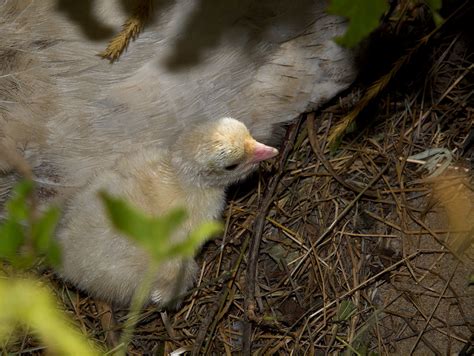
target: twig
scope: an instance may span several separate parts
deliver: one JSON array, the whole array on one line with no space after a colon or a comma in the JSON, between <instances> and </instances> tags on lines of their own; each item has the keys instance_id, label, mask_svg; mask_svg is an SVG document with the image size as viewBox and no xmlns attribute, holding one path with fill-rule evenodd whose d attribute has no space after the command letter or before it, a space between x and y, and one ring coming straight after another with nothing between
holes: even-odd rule
<instances>
[{"instance_id":1,"label":"twig","mask_svg":"<svg viewBox=\"0 0 474 356\"><path fill-rule=\"evenodd\" d=\"M205 321L201 326L193 346L192 355L207 354L210 344L211 337L219 321L223 315L222 311L230 291L234 284L237 272L243 259L244 253L248 246L251 235L248 235L242 245L241 252L235 263L233 264L232 275L230 280L224 287L220 294L218 306L217 308L212 308L205 320ZM204 353L203 350L203 346L207 333L209 333L209 340L204 347Z\"/></svg>"},{"instance_id":2,"label":"twig","mask_svg":"<svg viewBox=\"0 0 474 356\"><path fill-rule=\"evenodd\" d=\"M201 350L207 334L210 327L218 312L221 307L222 303L215 303L211 308L207 310L207 315L198 331L195 342L193 346L192 355L197 355L201 354ZM227 284L222 291L219 300L221 301L227 297L228 293L228 289Z\"/></svg>"},{"instance_id":3,"label":"twig","mask_svg":"<svg viewBox=\"0 0 474 356\"><path fill-rule=\"evenodd\" d=\"M118 345L118 336L116 330L117 324L114 315L113 311L109 304L100 300L95 302L99 318L100 318L100 323L104 332L105 336L105 342L109 349L115 349Z\"/></svg>"},{"instance_id":4,"label":"twig","mask_svg":"<svg viewBox=\"0 0 474 356\"><path fill-rule=\"evenodd\" d=\"M294 142L297 136L301 122L301 117L287 129L287 137L279 160L278 171L274 176L266 188L263 199L259 208L259 212L255 220L251 244L249 248L249 259L246 278L247 280L246 286L245 305L246 318L244 322L243 333L243 355L251 355L251 342L252 326L251 322L257 319L255 313L256 306L255 301L255 291L257 272L257 267L260 244L266 220L266 216L273 202L276 189L284 172L285 164L289 155L293 148Z\"/></svg>"},{"instance_id":5,"label":"twig","mask_svg":"<svg viewBox=\"0 0 474 356\"><path fill-rule=\"evenodd\" d=\"M441 356L442 355L430 341L421 333L421 339L426 346L432 351L434 355L439 356ZM403 317L401 317L412 331L417 334L418 334L418 331L409 318Z\"/></svg>"},{"instance_id":6,"label":"twig","mask_svg":"<svg viewBox=\"0 0 474 356\"><path fill-rule=\"evenodd\" d=\"M449 279L446 283L444 287L442 292L438 298L431 312L418 336L410 352L411 356L414 352L426 329L434 315L438 307L456 272L460 262L458 261Z\"/></svg>"}]
</instances>

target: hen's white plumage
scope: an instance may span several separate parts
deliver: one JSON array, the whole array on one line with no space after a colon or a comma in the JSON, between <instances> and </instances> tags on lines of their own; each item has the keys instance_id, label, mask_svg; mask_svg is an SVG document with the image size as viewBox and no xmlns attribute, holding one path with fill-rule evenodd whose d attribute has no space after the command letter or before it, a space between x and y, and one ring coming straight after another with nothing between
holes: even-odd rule
<instances>
[{"instance_id":1,"label":"hen's white plumage","mask_svg":"<svg viewBox=\"0 0 474 356\"><path fill-rule=\"evenodd\" d=\"M246 124L254 137L265 142L271 135L273 124L292 119L302 112L317 108L351 83L355 74L352 53L337 46L331 39L345 31L343 19L325 13L326 2L322 0L272 1L237 0L221 1L167 0L155 1L155 15L140 36L118 62L112 65L97 56L130 15L123 10L122 0L79 2L75 0L4 0L0 9L0 145L22 151L40 175L42 171L59 175L64 185L82 185L96 168L110 167L120 155L146 146L168 147L188 125L230 115ZM80 4L92 4L89 24L82 20L80 10L88 7ZM9 170L7 162L0 162L0 170Z\"/></svg>"},{"instance_id":2,"label":"hen's white plumage","mask_svg":"<svg viewBox=\"0 0 474 356\"><path fill-rule=\"evenodd\" d=\"M188 215L186 222L172 237L173 242L181 241L201 223L219 218L225 201L225 188L230 184L246 176L257 167L258 162L272 157L279 152L275 149L256 142L242 123L230 118L225 118L196 126L181 134L169 150L152 148L120 157L112 169L101 171L82 189L70 201L58 239L62 248L62 262L61 275L85 290L104 299L122 304L127 304L137 287L143 280L148 270L149 257L147 252L113 230L97 194L100 189L123 198L150 215L159 216L177 207L186 208ZM177 295L186 291L193 283L197 267L193 259L176 258L162 263L154 275L151 299L160 306L166 305Z\"/></svg>"}]
</instances>

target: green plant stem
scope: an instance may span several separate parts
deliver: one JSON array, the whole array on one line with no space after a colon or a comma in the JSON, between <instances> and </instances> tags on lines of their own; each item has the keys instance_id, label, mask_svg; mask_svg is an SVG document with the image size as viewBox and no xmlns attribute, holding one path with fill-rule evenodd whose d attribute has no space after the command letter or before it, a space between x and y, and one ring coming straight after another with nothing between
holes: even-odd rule
<instances>
[{"instance_id":1,"label":"green plant stem","mask_svg":"<svg viewBox=\"0 0 474 356\"><path fill-rule=\"evenodd\" d=\"M116 355L123 356L127 355L126 351L135 330L136 325L138 321L141 310L149 298L151 291L153 281L158 267L158 263L154 261L150 261L150 265L145 275L143 280L138 287L132 298L130 309L127 315L122 334L119 343L119 348Z\"/></svg>"}]
</instances>

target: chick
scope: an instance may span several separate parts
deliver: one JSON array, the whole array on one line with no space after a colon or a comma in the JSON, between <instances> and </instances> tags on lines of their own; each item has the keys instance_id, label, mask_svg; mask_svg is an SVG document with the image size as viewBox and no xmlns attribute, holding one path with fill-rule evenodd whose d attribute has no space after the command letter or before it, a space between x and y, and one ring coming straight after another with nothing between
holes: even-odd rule
<instances>
[{"instance_id":1,"label":"chick","mask_svg":"<svg viewBox=\"0 0 474 356\"><path fill-rule=\"evenodd\" d=\"M245 125L233 118L223 118L197 125L185 131L169 149L148 148L119 158L114 168L102 171L90 180L88 184L71 199L58 238L62 251L62 265L59 271L60 275L91 294L116 304L127 305L147 271L150 257L147 252L114 230L107 218L102 204L97 194L98 190L105 190L110 194L124 198L136 207L153 216L159 216L179 206L186 209L188 218L178 232L172 236L172 242L183 241L193 229L203 222L219 218L225 203L225 188L245 177L257 167L259 162L274 157L279 151L254 140ZM149 300L161 307L167 306L176 296L186 291L194 282L197 266L193 259L176 258L160 264L155 276Z\"/></svg>"}]
</instances>

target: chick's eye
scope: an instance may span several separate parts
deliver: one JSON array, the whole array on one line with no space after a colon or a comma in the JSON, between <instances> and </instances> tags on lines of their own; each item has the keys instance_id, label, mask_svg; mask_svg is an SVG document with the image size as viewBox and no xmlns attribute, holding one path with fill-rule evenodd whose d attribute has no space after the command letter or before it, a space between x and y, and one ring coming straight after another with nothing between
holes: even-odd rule
<instances>
[{"instance_id":1,"label":"chick's eye","mask_svg":"<svg viewBox=\"0 0 474 356\"><path fill-rule=\"evenodd\" d=\"M226 170L229 171L235 170L238 166L238 164L231 164L233 165L229 165L223 168Z\"/></svg>"}]
</instances>

